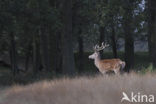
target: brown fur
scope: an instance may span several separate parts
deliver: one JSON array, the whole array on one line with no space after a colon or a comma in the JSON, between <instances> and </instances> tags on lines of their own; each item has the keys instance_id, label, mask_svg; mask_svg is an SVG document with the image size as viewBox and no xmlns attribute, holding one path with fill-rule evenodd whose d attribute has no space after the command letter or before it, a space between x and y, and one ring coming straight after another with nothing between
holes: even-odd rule
<instances>
[{"instance_id":1,"label":"brown fur","mask_svg":"<svg viewBox=\"0 0 156 104\"><path fill-rule=\"evenodd\" d=\"M112 70L117 68L120 67L120 61L122 60L118 59L107 59L99 61L100 67L101 68L107 70Z\"/></svg>"},{"instance_id":2,"label":"brown fur","mask_svg":"<svg viewBox=\"0 0 156 104\"><path fill-rule=\"evenodd\" d=\"M103 73L103 74L109 71L114 71L115 73L119 73L121 69L123 69L125 65L121 65L125 63L126 62L124 62L119 59L105 59L103 60L99 60L98 63L97 67L99 68L99 71Z\"/></svg>"}]
</instances>

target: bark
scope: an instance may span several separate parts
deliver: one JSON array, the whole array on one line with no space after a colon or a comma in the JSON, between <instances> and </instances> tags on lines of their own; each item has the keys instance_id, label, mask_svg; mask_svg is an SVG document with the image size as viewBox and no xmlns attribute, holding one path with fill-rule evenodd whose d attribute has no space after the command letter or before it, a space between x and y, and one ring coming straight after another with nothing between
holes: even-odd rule
<instances>
[{"instance_id":1,"label":"bark","mask_svg":"<svg viewBox=\"0 0 156 104\"><path fill-rule=\"evenodd\" d=\"M83 37L81 35L81 29L78 34L79 34L78 41L79 48L79 52L78 57L79 55L78 60L79 60L78 65L79 73L81 73L84 69L84 51L83 47L84 49L83 42Z\"/></svg>"},{"instance_id":2,"label":"bark","mask_svg":"<svg viewBox=\"0 0 156 104\"><path fill-rule=\"evenodd\" d=\"M29 42L26 50L25 59L26 57L25 62L25 71L27 72L29 67L29 63L31 54L32 46L31 42Z\"/></svg>"},{"instance_id":3,"label":"bark","mask_svg":"<svg viewBox=\"0 0 156 104\"><path fill-rule=\"evenodd\" d=\"M51 31L50 39L49 41L50 45L49 49L50 47L50 54L49 52L50 56L50 67L52 68L53 72L57 74L61 74L62 72L62 49L61 45L62 47L61 36L60 30L57 30L54 34L54 31ZM49 3L51 7L55 8L60 11L61 11L62 7L62 0L49 0ZM62 19L62 17L58 17L61 19ZM54 41L51 41L52 40Z\"/></svg>"},{"instance_id":4,"label":"bark","mask_svg":"<svg viewBox=\"0 0 156 104\"><path fill-rule=\"evenodd\" d=\"M111 27L112 29L112 34L111 38L112 42L112 47L114 58L117 58L117 45L115 35L115 30L113 26Z\"/></svg>"},{"instance_id":5,"label":"bark","mask_svg":"<svg viewBox=\"0 0 156 104\"><path fill-rule=\"evenodd\" d=\"M62 44L60 43L63 43L59 40L61 40L61 34L59 31L57 34L56 40L58 41L56 42L57 48L57 54L56 58L57 56L56 61L56 73L58 74L62 74L62 55L63 57L62 48Z\"/></svg>"},{"instance_id":6,"label":"bark","mask_svg":"<svg viewBox=\"0 0 156 104\"><path fill-rule=\"evenodd\" d=\"M57 37L55 33L54 35L50 35L50 40L52 40L54 41L50 41L50 51L49 49L50 53L50 67L54 73L55 71L56 73L57 63L57 52L58 54L57 49L57 41L60 41L55 37ZM51 34L52 34L52 33L51 32Z\"/></svg>"},{"instance_id":7,"label":"bark","mask_svg":"<svg viewBox=\"0 0 156 104\"><path fill-rule=\"evenodd\" d=\"M16 48L15 37L13 32L12 32L8 35L10 35L10 56L11 66L13 73L14 76L18 73L19 69L18 71L17 62L17 54L16 56L17 52L16 54Z\"/></svg>"},{"instance_id":8,"label":"bark","mask_svg":"<svg viewBox=\"0 0 156 104\"><path fill-rule=\"evenodd\" d=\"M126 71L129 72L130 68L133 68L134 64L134 39L133 35L132 22L133 22L132 19L133 21L132 16L132 6L131 8L132 3L128 0L130 2L127 2L124 9L125 9L124 17L122 18L124 18L123 22L123 26L125 38L125 55L126 67Z\"/></svg>"},{"instance_id":9,"label":"bark","mask_svg":"<svg viewBox=\"0 0 156 104\"><path fill-rule=\"evenodd\" d=\"M64 0L63 5L63 19L64 27L62 35L62 54L63 52L62 56L63 54L62 59L62 65L63 73L66 74L74 74L75 72L75 63L73 50L72 41L72 0Z\"/></svg>"},{"instance_id":10,"label":"bark","mask_svg":"<svg viewBox=\"0 0 156 104\"><path fill-rule=\"evenodd\" d=\"M100 26L102 27L99 28L100 34L99 44L100 46L102 42L105 42L105 27ZM101 50L100 53L101 59L103 56L103 50Z\"/></svg>"},{"instance_id":11,"label":"bark","mask_svg":"<svg viewBox=\"0 0 156 104\"><path fill-rule=\"evenodd\" d=\"M53 72L57 74L61 74L62 73L62 69L61 65L62 67L61 63L62 59L61 60L62 55L61 50L61 39L60 32L56 32L56 34L52 35L50 35L50 40L54 40L52 41L50 41L50 67L52 68Z\"/></svg>"},{"instance_id":12,"label":"bark","mask_svg":"<svg viewBox=\"0 0 156 104\"><path fill-rule=\"evenodd\" d=\"M99 44L101 45L102 41L103 43L105 39L105 27L101 27L99 28L100 34Z\"/></svg>"},{"instance_id":13,"label":"bark","mask_svg":"<svg viewBox=\"0 0 156 104\"><path fill-rule=\"evenodd\" d=\"M41 47L43 58L43 66L45 70L50 71L51 71L50 68L50 62L49 55L48 42L49 36L48 38L48 33L47 28L49 28L45 26L47 25L42 25L41 28L40 40L41 42Z\"/></svg>"},{"instance_id":14,"label":"bark","mask_svg":"<svg viewBox=\"0 0 156 104\"><path fill-rule=\"evenodd\" d=\"M34 74L38 74L36 73L40 70L41 64L41 57L40 50L40 46L38 38L38 36L39 38L38 33L34 33L33 40L33 70Z\"/></svg>"},{"instance_id":15,"label":"bark","mask_svg":"<svg viewBox=\"0 0 156 104\"><path fill-rule=\"evenodd\" d=\"M152 23L151 14L152 16L150 7L151 5L151 0L146 0L147 4L146 2L147 12L148 15L147 15L148 29L148 43L149 55L149 59L152 59L152 55L153 57L152 52L152 40L151 42L152 39L151 38L152 34L151 36L152 32L152 27L151 29L152 24L151 26Z\"/></svg>"},{"instance_id":16,"label":"bark","mask_svg":"<svg viewBox=\"0 0 156 104\"><path fill-rule=\"evenodd\" d=\"M148 40L149 52L149 56L152 61L153 64L156 68L156 49L155 51L156 47L156 7L155 9L156 5L156 1L154 0L148 0L147 4L148 14Z\"/></svg>"}]
</instances>

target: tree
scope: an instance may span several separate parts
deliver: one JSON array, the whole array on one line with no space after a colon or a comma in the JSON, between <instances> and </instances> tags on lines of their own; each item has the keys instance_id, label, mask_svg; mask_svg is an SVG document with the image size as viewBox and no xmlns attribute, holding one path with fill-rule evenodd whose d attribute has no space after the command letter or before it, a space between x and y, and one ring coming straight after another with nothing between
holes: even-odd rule
<instances>
[{"instance_id":1,"label":"tree","mask_svg":"<svg viewBox=\"0 0 156 104\"><path fill-rule=\"evenodd\" d=\"M147 0L147 4L148 14L147 12L148 16L148 39L149 53L150 57L152 60L153 65L156 66L156 49L155 51L156 47L156 1L154 0Z\"/></svg>"},{"instance_id":2,"label":"tree","mask_svg":"<svg viewBox=\"0 0 156 104\"><path fill-rule=\"evenodd\" d=\"M117 58L117 45L116 38L115 29L113 25L111 25L112 35L111 34L112 47L114 58Z\"/></svg>"},{"instance_id":3,"label":"tree","mask_svg":"<svg viewBox=\"0 0 156 104\"><path fill-rule=\"evenodd\" d=\"M75 72L75 63L74 58L72 38L72 0L64 0L63 3L63 23L64 27L63 25L62 41L62 62L63 60L62 65L63 73L66 74L74 74Z\"/></svg>"},{"instance_id":4,"label":"tree","mask_svg":"<svg viewBox=\"0 0 156 104\"><path fill-rule=\"evenodd\" d=\"M11 67L13 71L13 75L16 75L17 74L19 70L18 71L17 61L17 57L16 48L15 41L15 37L13 32L12 32L9 34L10 38L10 57L11 63Z\"/></svg>"},{"instance_id":5,"label":"tree","mask_svg":"<svg viewBox=\"0 0 156 104\"><path fill-rule=\"evenodd\" d=\"M107 37L107 41L109 41L110 39L111 43L112 49L114 57L117 58L117 41L116 36L117 38L117 33L115 32L115 28L118 27L119 23L117 22L119 21L118 18L120 16L120 12L119 9L121 5L120 2L122 1L109 0L111 1L105 0L104 1L100 1L97 5L98 10L97 13L99 19L98 22L99 20L99 25L100 39L100 43L105 41ZM102 52L101 53L102 55Z\"/></svg>"},{"instance_id":6,"label":"tree","mask_svg":"<svg viewBox=\"0 0 156 104\"><path fill-rule=\"evenodd\" d=\"M41 54L40 54L40 43L38 38L39 38L39 31L34 31L34 33L33 33L33 74L36 75L40 68L41 62L40 62L41 60L40 60L41 57L40 58ZM37 38L38 37L38 38Z\"/></svg>"},{"instance_id":7,"label":"tree","mask_svg":"<svg viewBox=\"0 0 156 104\"><path fill-rule=\"evenodd\" d=\"M123 4L123 8L124 12L123 17L123 27L125 38L124 36L125 40L125 55L126 67L126 71L129 72L129 69L132 68L133 68L134 64L134 35L133 31L134 31L132 27L133 19L133 13L132 15L134 6L134 1L132 0L125 0Z\"/></svg>"}]
</instances>

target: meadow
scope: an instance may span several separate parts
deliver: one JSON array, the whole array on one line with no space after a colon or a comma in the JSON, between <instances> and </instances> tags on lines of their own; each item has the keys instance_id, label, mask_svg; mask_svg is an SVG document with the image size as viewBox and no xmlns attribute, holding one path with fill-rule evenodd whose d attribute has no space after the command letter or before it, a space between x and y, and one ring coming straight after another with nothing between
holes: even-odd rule
<instances>
[{"instance_id":1,"label":"meadow","mask_svg":"<svg viewBox=\"0 0 156 104\"><path fill-rule=\"evenodd\" d=\"M20 74L19 76L13 77L9 71L9 69L1 68L0 82L1 80L0 89L0 104L134 104L131 102L125 101L121 102L121 98L123 97L122 93L125 92L130 96L131 92L150 95L149 94L156 96L156 88L155 90L156 82L156 75L154 70L148 59L148 53L135 53L135 68L129 74L125 73L121 75L113 75L115 74L107 75L101 75L98 71L94 65L93 60L88 60L88 55L91 53L86 53L84 60L85 64L83 69L87 69L81 72L84 74L77 74L71 77L67 76L49 74L42 72L35 76L32 74ZM104 58L111 58L113 54L109 53L105 53ZM123 60L123 54L119 52L119 57ZM147 104L150 102L138 103L141 104ZM78 55L75 55L76 60L77 59Z\"/></svg>"},{"instance_id":2,"label":"meadow","mask_svg":"<svg viewBox=\"0 0 156 104\"><path fill-rule=\"evenodd\" d=\"M67 77L59 79L56 79L48 81L46 80L27 85L15 85L9 88L0 91L0 104L135 104L135 101L134 103L126 101L121 102L121 98L123 97L122 92L128 93L129 97L131 92L149 95L151 94L155 96L156 96L156 88L155 90L156 82L156 75L154 74L149 74L143 75L132 73L130 74L119 75L115 75L107 76L97 75L93 77L83 77L67 78ZM143 102L145 103L138 103L141 104L152 104L148 102Z\"/></svg>"}]
</instances>

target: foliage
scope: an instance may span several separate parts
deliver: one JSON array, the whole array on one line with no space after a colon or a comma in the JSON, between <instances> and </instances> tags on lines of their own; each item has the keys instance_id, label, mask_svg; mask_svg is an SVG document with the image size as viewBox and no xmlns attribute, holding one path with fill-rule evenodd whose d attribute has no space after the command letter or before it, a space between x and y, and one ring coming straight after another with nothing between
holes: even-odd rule
<instances>
[{"instance_id":1,"label":"foliage","mask_svg":"<svg viewBox=\"0 0 156 104\"><path fill-rule=\"evenodd\" d=\"M34 50L38 47L41 48L43 44L41 41L42 40L41 35L47 36L47 41L49 57L51 57L51 65L54 66L59 67L62 62L60 62L61 58L63 54L62 49L63 48L62 41L62 34L64 33L63 29L65 25L62 18L64 17L62 7L65 3L62 1L52 0L54 1L46 0L0 0L0 55L7 54L8 57L10 54L11 45L10 41L11 41L9 36L12 31L14 33L15 43L17 54L17 59L19 59L19 64L22 59L23 64L25 63L28 51L30 51L30 54L28 54L30 62L28 63L35 64L31 61L34 59L35 52L38 56L42 65L43 63L43 49L38 49L39 54ZM98 43L100 34L99 28L104 26L106 30L106 34L105 32L107 42L111 42L112 32L112 26L115 30L115 39L117 40L120 38L126 39L125 38L123 22L126 10L131 8L132 14L132 32L134 35L134 40L147 40L147 35L148 25L147 27L145 4L142 0L74 0L72 3L72 36L71 40L74 44L72 48L74 48L77 53L77 51L75 48L78 43L77 41L80 36L84 41L84 52L88 47L90 48L92 44ZM42 27L46 27L44 33L41 31ZM60 56L58 60L56 56ZM79 61L78 57L75 61ZM24 64L21 69L24 69ZM33 66L31 65L31 71ZM61 68L56 68L55 70Z\"/></svg>"}]
</instances>

